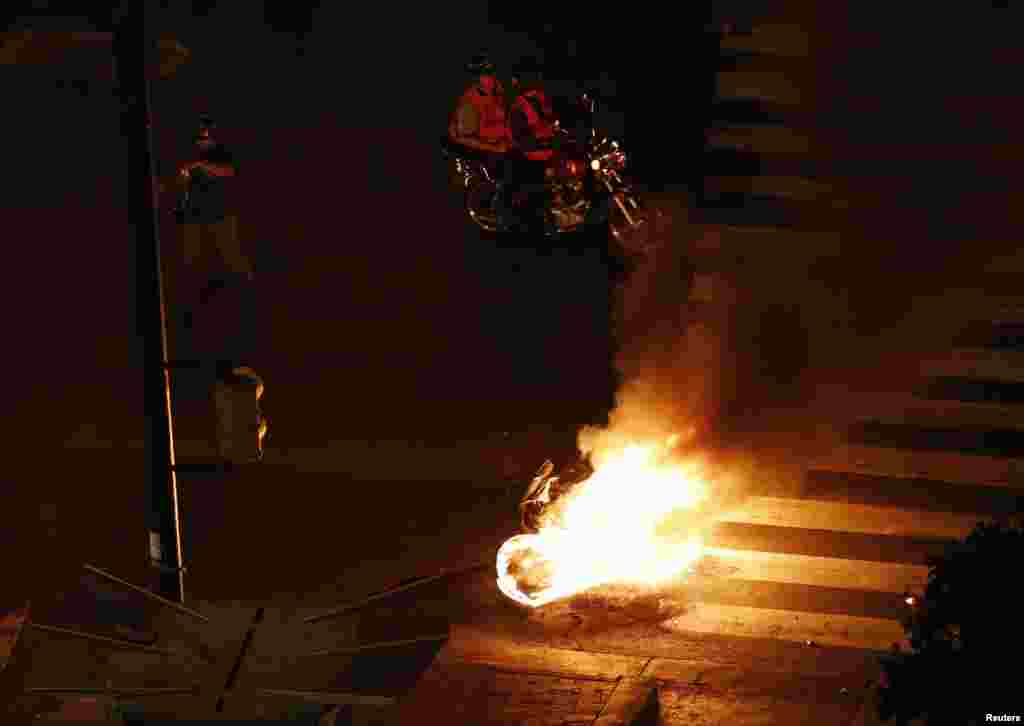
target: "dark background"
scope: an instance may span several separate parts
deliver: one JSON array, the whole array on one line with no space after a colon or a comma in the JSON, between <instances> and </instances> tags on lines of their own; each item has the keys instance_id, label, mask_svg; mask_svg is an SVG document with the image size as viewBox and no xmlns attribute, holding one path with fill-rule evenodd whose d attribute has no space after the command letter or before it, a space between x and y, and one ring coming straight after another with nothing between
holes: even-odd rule
<instances>
[{"instance_id":1,"label":"dark background","mask_svg":"<svg viewBox=\"0 0 1024 726\"><path fill-rule=\"evenodd\" d=\"M160 174L171 175L184 154L197 112L210 111L241 160L242 236L256 264L260 333L252 363L266 377L275 448L316 448L351 439L458 440L545 423L561 424L570 443L577 423L599 418L609 405L613 382L607 263L599 253L498 249L469 230L435 143L464 80L461 67L471 54L488 47L501 60L539 52L568 79L600 82L611 127L618 123L645 183L701 193L703 176L721 170L701 154L716 63L706 25L734 16L753 22L769 8L686 5L669 24L654 8L612 13L591 7L514 4L500 13L480 5L342 6L299 12L298 6L237 1L153 11L150 21L180 38L194 56L173 79L154 82L154 130ZM9 443L3 548L33 553L13 565L45 591L47 572L37 559L84 551L128 577L144 557L142 453L122 455L120 446L143 438L141 365L135 320L133 236L125 203L126 156L112 87L81 63L53 67L1 66L5 148L2 210L6 279L0 290L6 325L4 438ZM1018 46L1012 21L984 4L961 3L917 13L854 4L843 10L806 3L771 7L773 15L813 18L812 65L802 70L808 101L795 117L814 139L814 153L801 160L756 155L753 170L802 165L807 174L840 177L859 203L846 217L821 217L814 208L779 205L802 224L840 231L841 245L805 271L849 308L848 339L869 338L905 313L921 290L939 291L967 267L1019 246ZM345 494L330 487L295 497L283 479L205 490L217 506L190 520L208 538L202 560L229 566L237 556L231 536L251 537L250 568L277 551L301 551L314 532L328 540L350 523ZM761 348L801 351L802 321L789 314L769 335L753 317L742 357L747 373L764 359ZM200 339L211 346L234 315L226 298L204 316ZM222 583L214 571L203 582L226 592L243 580L256 597L284 586L255 576ZM108 454L92 458L65 444L89 426ZM28 19L28 27L83 27L84 19ZM284 508L295 526L265 536L276 508ZM164 254L174 259L173 220L162 215ZM57 538L49 537L41 503L57 506ZM281 565L299 589L320 576ZM758 296L771 297L774 269L766 266Z\"/></svg>"},{"instance_id":2,"label":"dark background","mask_svg":"<svg viewBox=\"0 0 1024 726\"><path fill-rule=\"evenodd\" d=\"M242 163L238 189L242 239L255 264L257 301L246 313L260 322L251 362L268 382L264 406L273 419L272 445L282 450L329 447L343 441L403 440L414 446L447 446L540 425L556 427L561 445L572 448L577 425L604 417L613 395L609 268L602 250L502 248L469 229L436 143L462 86L464 61L486 47L501 61L546 51L569 81L599 81L613 125L634 141L650 178L686 182L700 143L696 115L681 127L664 114L665 98L651 97L623 128L623 109L645 97L649 69L644 59L614 50L615 36L628 30L596 16L578 30L579 49L572 63L522 15L522 31L490 18L486 6L422 7L330 6L303 14L293 5L222 2L188 15L187 3L149 13L150 24L177 37L193 55L173 78L153 82L153 129L159 175L165 182L185 158L198 112L211 112ZM6 595L33 594L39 604L68 580L79 555L137 581L145 580L145 453L130 445L143 439L142 359L135 304L136 270L127 181L136 158L121 136L119 107L102 47L59 64L0 66L7 103L3 123L7 145L2 202L8 275L0 299L7 312L9 404L3 434L15 445L5 495L4 550L31 553L13 562ZM300 592L318 586L318 567L272 566L292 575L279 582L259 575L284 551L304 551L351 520L349 484L322 477L293 482L286 472L229 482L183 481L190 541L204 563L190 582L190 598L248 593ZM27 13L13 26L38 30L105 30L104 18L65 17L56 4ZM209 354L240 312L229 294L218 298L198 323L197 346ZM179 438L203 438L201 402L186 401L175 410ZM165 266L176 264L176 228L166 209L160 219ZM411 480L417 494L402 495L408 506L425 496L426 486ZM250 572L231 585L222 573L239 566ZM662 135L672 138L667 157L653 153ZM169 314L175 315L174 290L168 288ZM576 27L569 11L560 27ZM255 549L238 551L239 536Z\"/></svg>"},{"instance_id":3,"label":"dark background","mask_svg":"<svg viewBox=\"0 0 1024 726\"><path fill-rule=\"evenodd\" d=\"M636 147L637 164L652 182L689 180L699 151L703 93L677 93L707 68L691 62L673 73L671 93L650 94L651 59L613 49L617 38L651 37L650 22L623 25L600 13L542 13L550 27L546 33L531 26L541 10L524 7L514 18L490 17L486 6L455 6L443 15L425 8L347 10L223 1L215 4L181 4L151 13L150 23L175 34L194 54L173 79L153 84L154 130L159 170L165 179L185 157L196 113L211 111L244 165L239 182L243 235L262 279L258 316L264 323L265 367L301 365L305 382L348 420L394 420L393 411L434 419L433 405L476 408L524 398L544 401L551 390L578 401L573 417L585 416L608 383L601 300L606 277L600 255L493 253L465 226L435 143L464 80L460 66L482 47L509 62L528 52L550 60L555 79L596 80L604 89L612 128L631 109L625 134ZM69 68L7 69L9 94L19 99L4 117L11 144L4 207L12 240L10 266L32 272L4 290L13 309L22 308L10 333L33 353L12 361L26 376L15 399L38 412L42 400L77 401L87 411L135 373L120 365L131 347L133 302L131 241L123 202L125 160L110 86ZM53 383L69 367L82 375L71 395ZM75 21L27 16L21 25L73 26ZM175 229L164 215L164 250L173 254ZM136 388L126 385L113 405L127 406ZM695 47L704 39L696 16L689 34ZM285 320L292 340L270 342ZM66 423L51 416L43 426L62 427ZM537 361L573 361L569 368Z\"/></svg>"}]
</instances>

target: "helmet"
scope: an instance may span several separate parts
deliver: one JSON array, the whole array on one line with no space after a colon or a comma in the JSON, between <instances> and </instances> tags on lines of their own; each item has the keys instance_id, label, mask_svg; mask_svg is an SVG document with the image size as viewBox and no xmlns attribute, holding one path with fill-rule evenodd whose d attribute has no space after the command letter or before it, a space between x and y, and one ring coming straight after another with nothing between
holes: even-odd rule
<instances>
[{"instance_id":1,"label":"helmet","mask_svg":"<svg viewBox=\"0 0 1024 726\"><path fill-rule=\"evenodd\" d=\"M491 75L496 73L496 67L487 54L480 53L472 57L465 67L467 72L474 75Z\"/></svg>"},{"instance_id":2,"label":"helmet","mask_svg":"<svg viewBox=\"0 0 1024 726\"><path fill-rule=\"evenodd\" d=\"M196 140L204 140L210 138L211 134L215 131L216 125L212 117L207 113L199 114L198 125L195 136Z\"/></svg>"}]
</instances>

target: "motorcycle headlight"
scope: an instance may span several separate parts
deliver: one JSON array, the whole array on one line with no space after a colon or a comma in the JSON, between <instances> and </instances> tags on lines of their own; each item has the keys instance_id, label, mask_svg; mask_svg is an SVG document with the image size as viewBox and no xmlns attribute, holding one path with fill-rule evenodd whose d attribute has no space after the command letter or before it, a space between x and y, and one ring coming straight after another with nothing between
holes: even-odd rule
<instances>
[{"instance_id":1,"label":"motorcycle headlight","mask_svg":"<svg viewBox=\"0 0 1024 726\"><path fill-rule=\"evenodd\" d=\"M599 159L595 159L591 161L591 166L592 170L597 171L599 171L601 167L601 163Z\"/></svg>"}]
</instances>

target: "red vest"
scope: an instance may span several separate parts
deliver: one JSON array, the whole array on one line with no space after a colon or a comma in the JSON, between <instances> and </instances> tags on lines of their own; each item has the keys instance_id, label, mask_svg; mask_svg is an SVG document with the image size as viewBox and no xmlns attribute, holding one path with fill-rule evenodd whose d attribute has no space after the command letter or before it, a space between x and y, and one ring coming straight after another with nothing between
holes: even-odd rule
<instances>
[{"instance_id":1,"label":"red vest","mask_svg":"<svg viewBox=\"0 0 1024 726\"><path fill-rule=\"evenodd\" d=\"M549 141L555 137L554 115L549 101L546 95L538 89L531 89L520 95L516 100L516 106L526 117L530 131L534 139L541 142ZM533 160L549 160L554 154L552 148L525 152L527 158Z\"/></svg>"},{"instance_id":2,"label":"red vest","mask_svg":"<svg viewBox=\"0 0 1024 726\"><path fill-rule=\"evenodd\" d=\"M479 133L481 140L487 143L495 143L508 142L510 137L507 116L504 106L503 94L499 88L494 95L487 94L475 83L462 96L459 102L459 107L467 103L475 108L479 117Z\"/></svg>"}]
</instances>

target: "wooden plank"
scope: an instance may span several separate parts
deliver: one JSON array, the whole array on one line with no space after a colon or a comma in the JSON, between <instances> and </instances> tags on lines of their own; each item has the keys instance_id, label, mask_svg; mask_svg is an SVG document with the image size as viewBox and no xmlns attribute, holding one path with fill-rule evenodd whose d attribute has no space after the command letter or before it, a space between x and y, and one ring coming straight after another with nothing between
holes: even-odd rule
<instances>
[{"instance_id":1,"label":"wooden plank","mask_svg":"<svg viewBox=\"0 0 1024 726\"><path fill-rule=\"evenodd\" d=\"M305 618L304 622L313 623L328 619L360 609L375 602L444 578L493 566L493 560L488 560L449 570L443 570L438 574L419 578L413 581L366 597L323 613Z\"/></svg>"},{"instance_id":2,"label":"wooden plank","mask_svg":"<svg viewBox=\"0 0 1024 726\"><path fill-rule=\"evenodd\" d=\"M961 454L953 452L931 451L911 451L853 444L840 444L826 454L816 457L807 463L807 468L908 478L916 477L956 483L965 483L1000 487L1024 491L1024 460Z\"/></svg>"},{"instance_id":3,"label":"wooden plank","mask_svg":"<svg viewBox=\"0 0 1024 726\"><path fill-rule=\"evenodd\" d=\"M143 645L131 641L108 637L71 629L31 622L25 624L36 630L87 640L120 648L165 655L182 655L178 651Z\"/></svg>"},{"instance_id":4,"label":"wooden plank","mask_svg":"<svg viewBox=\"0 0 1024 726\"><path fill-rule=\"evenodd\" d=\"M316 656L339 655L354 655L369 651L402 647L423 643L447 640L450 637L448 633L440 634L409 639L389 641L384 641L343 648L326 649L315 651L310 654Z\"/></svg>"},{"instance_id":5,"label":"wooden plank","mask_svg":"<svg viewBox=\"0 0 1024 726\"><path fill-rule=\"evenodd\" d=\"M826 557L709 547L704 550L707 556L716 559L727 579L760 581L895 593L904 593L909 585L926 583L929 567L919 565Z\"/></svg>"},{"instance_id":6,"label":"wooden plank","mask_svg":"<svg viewBox=\"0 0 1024 726\"><path fill-rule=\"evenodd\" d=\"M85 562L82 566L88 571L138 593L149 599L154 601L163 606L187 615L203 622L210 623L209 619L198 612L185 606L162 597L145 588L135 585Z\"/></svg>"},{"instance_id":7,"label":"wooden plank","mask_svg":"<svg viewBox=\"0 0 1024 726\"><path fill-rule=\"evenodd\" d=\"M938 512L848 503L844 501L828 501L760 496L748 499L742 506L723 515L720 521L766 525L794 527L909 537L938 537L961 538L972 530L977 521L988 518L984 513Z\"/></svg>"},{"instance_id":8,"label":"wooden plank","mask_svg":"<svg viewBox=\"0 0 1024 726\"><path fill-rule=\"evenodd\" d=\"M201 688L197 685L188 687L144 688L107 688L85 687L37 687L25 688L24 692L28 694L41 694L60 695L64 694L85 695L108 695L120 697L138 697L176 695L195 695Z\"/></svg>"},{"instance_id":9,"label":"wooden plank","mask_svg":"<svg viewBox=\"0 0 1024 726\"><path fill-rule=\"evenodd\" d=\"M397 697L372 695L344 692L308 691L284 689L240 689L236 695L241 696L254 695L283 697L327 705L354 705L384 707L394 706L399 702Z\"/></svg>"}]
</instances>

